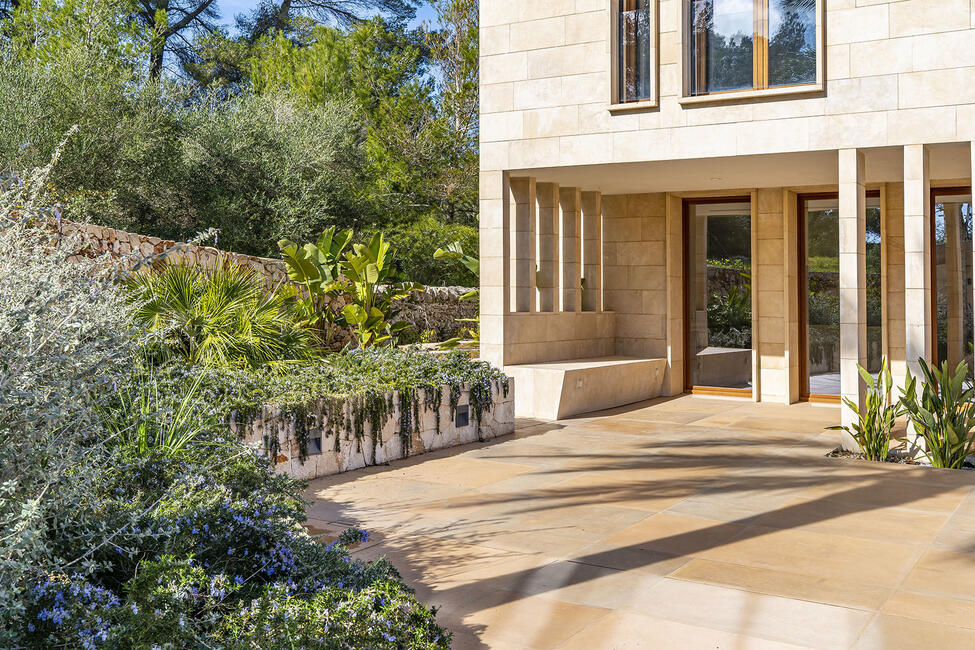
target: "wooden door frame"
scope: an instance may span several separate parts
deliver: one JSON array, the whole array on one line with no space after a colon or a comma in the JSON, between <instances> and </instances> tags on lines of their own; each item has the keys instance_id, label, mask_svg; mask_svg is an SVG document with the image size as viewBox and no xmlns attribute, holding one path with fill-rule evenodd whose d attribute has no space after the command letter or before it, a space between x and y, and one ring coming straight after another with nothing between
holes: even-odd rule
<instances>
[{"instance_id":1,"label":"wooden door frame","mask_svg":"<svg viewBox=\"0 0 975 650\"><path fill-rule=\"evenodd\" d=\"M741 195L726 195L728 196L695 198L682 198L682 253L683 257L682 278L682 293L684 360L684 389L686 393L717 396L753 398L755 389L742 389L693 385L691 381L691 360L690 331L691 327L690 308L690 271L691 267L690 242L690 206L725 203L745 203L749 204L750 226L750 235L754 225L751 217L753 210L751 194ZM752 330L754 335L755 316L753 312L752 317ZM750 260L754 260L755 251L751 251ZM751 385L755 386L756 380L753 375ZM752 273L756 272L754 263Z\"/></svg>"},{"instance_id":2,"label":"wooden door frame","mask_svg":"<svg viewBox=\"0 0 975 650\"><path fill-rule=\"evenodd\" d=\"M818 192L797 194L797 266L798 308L797 315L799 326L799 356L798 354L800 387L799 394L799 401L814 403L826 403L837 404L841 402L841 395L810 394L809 389L808 358L809 354L808 327L808 263L807 228L805 207L807 202L813 200L836 199L838 211L839 192ZM866 198L881 198L880 190L867 190ZM885 257L883 240L881 246L881 256ZM882 211L881 218L882 226L886 216ZM881 296L882 301L886 301L886 296ZM881 324L886 328L886 323Z\"/></svg>"}]
</instances>

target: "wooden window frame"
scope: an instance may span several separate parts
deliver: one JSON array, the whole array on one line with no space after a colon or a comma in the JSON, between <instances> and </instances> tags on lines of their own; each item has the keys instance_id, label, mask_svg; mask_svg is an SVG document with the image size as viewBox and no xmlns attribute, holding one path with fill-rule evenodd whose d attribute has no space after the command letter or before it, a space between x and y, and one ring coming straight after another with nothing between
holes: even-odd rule
<instances>
[{"instance_id":1,"label":"wooden window frame","mask_svg":"<svg viewBox=\"0 0 975 650\"><path fill-rule=\"evenodd\" d=\"M830 199L840 200L838 191L797 194L796 230L797 236L798 309L797 314L799 329L798 345L799 349L798 363L800 388L799 389L799 401L814 403L841 403L842 395L830 395L809 393L808 359L809 355L808 308L808 300L803 298L808 295L808 264L807 229L805 209L807 201ZM881 197L881 190L866 190L866 198L876 199ZM882 240L881 249L881 264L883 269L883 260L886 256L885 244ZM881 198L881 225L887 217L883 213L883 201ZM886 303L886 295L882 295L881 300ZM881 325L886 328L886 321Z\"/></svg>"},{"instance_id":2,"label":"wooden window frame","mask_svg":"<svg viewBox=\"0 0 975 650\"><path fill-rule=\"evenodd\" d=\"M650 61L649 65L650 97L645 100L623 102L620 96L621 90L619 84L619 61L621 54L621 44L619 39L620 13L620 0L610 0L610 63L609 67L611 75L609 106L610 112L623 112L656 109L659 105L659 35L659 0L650 0L649 14L651 23L649 31L650 43L648 44Z\"/></svg>"},{"instance_id":3,"label":"wooden window frame","mask_svg":"<svg viewBox=\"0 0 975 650\"><path fill-rule=\"evenodd\" d=\"M753 199L751 194L740 195L732 194L725 196L694 198L685 198L681 199L682 209L682 254L683 258L682 275L683 348L684 352L684 375L683 380L685 392L691 394L754 399L756 383L754 363L752 367L752 389L747 389L694 385L691 380L691 344L690 284L692 257L690 249L690 210L692 206L725 203L749 203L751 216L750 231L754 235L755 222ZM753 274L752 287L753 296L752 329L753 339L752 346L753 358L756 348L754 299L755 293ZM752 262L756 253L753 246L754 238L752 237L751 248Z\"/></svg>"},{"instance_id":4,"label":"wooden window frame","mask_svg":"<svg viewBox=\"0 0 975 650\"><path fill-rule=\"evenodd\" d=\"M961 186L931 187L929 193L929 222L930 248L928 258L928 269L931 295L930 306L930 356L929 363L936 365L942 363L938 353L937 278L936 233L935 212L939 196L962 194L969 194L974 202L973 186Z\"/></svg>"},{"instance_id":5,"label":"wooden window frame","mask_svg":"<svg viewBox=\"0 0 975 650\"><path fill-rule=\"evenodd\" d=\"M680 31L678 35L681 41L682 91L679 103L686 104L723 102L823 93L825 89L825 19L824 0L816 0L816 80L811 83L772 87L768 86L769 44L768 34L769 26L768 6L770 0L752 0L754 9L753 24L753 86L749 88L708 92L696 92L691 83L691 71L696 62L703 66L703 58L698 62L692 61L691 4L694 0L682 0Z\"/></svg>"}]
</instances>

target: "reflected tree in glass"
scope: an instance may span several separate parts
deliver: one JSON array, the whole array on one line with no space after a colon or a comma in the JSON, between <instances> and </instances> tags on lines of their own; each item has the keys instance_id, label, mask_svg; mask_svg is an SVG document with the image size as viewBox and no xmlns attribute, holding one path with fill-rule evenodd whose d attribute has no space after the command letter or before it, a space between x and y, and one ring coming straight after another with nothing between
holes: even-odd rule
<instances>
[{"instance_id":1,"label":"reflected tree in glass","mask_svg":"<svg viewBox=\"0 0 975 650\"><path fill-rule=\"evenodd\" d=\"M769 0L769 86L794 85L812 83L816 81L816 0Z\"/></svg>"}]
</instances>

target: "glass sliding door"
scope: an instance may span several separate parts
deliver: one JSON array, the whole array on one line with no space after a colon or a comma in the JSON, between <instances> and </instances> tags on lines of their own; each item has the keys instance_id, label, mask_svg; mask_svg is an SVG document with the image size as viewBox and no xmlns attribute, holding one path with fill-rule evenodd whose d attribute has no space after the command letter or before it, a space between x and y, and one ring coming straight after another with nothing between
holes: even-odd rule
<instances>
[{"instance_id":1,"label":"glass sliding door","mask_svg":"<svg viewBox=\"0 0 975 650\"><path fill-rule=\"evenodd\" d=\"M973 282L972 268L973 258L972 225L973 209L971 192L967 187L933 191L932 232L932 278L936 299L934 305L934 347L936 363L947 361L952 369L964 359L972 369L973 317Z\"/></svg>"},{"instance_id":2,"label":"glass sliding door","mask_svg":"<svg viewBox=\"0 0 975 650\"><path fill-rule=\"evenodd\" d=\"M799 291L802 347L805 351L802 361L802 374L804 383L803 398L839 399L841 393L840 378L840 303L839 280L839 208L837 194L801 196L799 200L799 237L801 272ZM881 214L879 195L871 192L867 198L866 221L866 270L867 368L872 374L879 371L883 355L882 318Z\"/></svg>"},{"instance_id":3,"label":"glass sliding door","mask_svg":"<svg viewBox=\"0 0 975 650\"><path fill-rule=\"evenodd\" d=\"M752 394L752 290L751 209L749 200L737 198L684 202L685 281L685 347L687 351L686 384L691 389L722 389L722 392Z\"/></svg>"}]
</instances>

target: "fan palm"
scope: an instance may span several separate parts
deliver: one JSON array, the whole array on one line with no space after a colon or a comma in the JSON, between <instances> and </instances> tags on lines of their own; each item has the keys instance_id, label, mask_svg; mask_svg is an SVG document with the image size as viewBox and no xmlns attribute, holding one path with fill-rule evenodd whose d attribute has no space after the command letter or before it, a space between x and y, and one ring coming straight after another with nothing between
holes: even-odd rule
<instances>
[{"instance_id":1,"label":"fan palm","mask_svg":"<svg viewBox=\"0 0 975 650\"><path fill-rule=\"evenodd\" d=\"M213 269L168 262L163 267L137 273L128 280L129 298L134 307L134 319L145 326L153 336L152 350L161 357L178 356L202 365L256 365L276 361L307 359L315 355L313 340L309 332L298 324L293 310L293 289L267 291L262 275L230 262Z\"/></svg>"}]
</instances>

